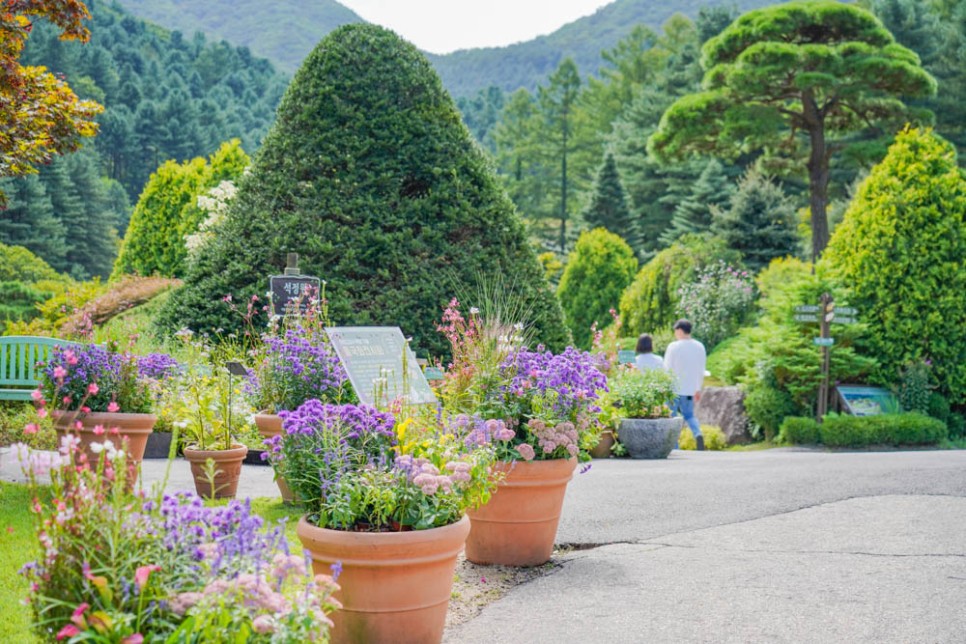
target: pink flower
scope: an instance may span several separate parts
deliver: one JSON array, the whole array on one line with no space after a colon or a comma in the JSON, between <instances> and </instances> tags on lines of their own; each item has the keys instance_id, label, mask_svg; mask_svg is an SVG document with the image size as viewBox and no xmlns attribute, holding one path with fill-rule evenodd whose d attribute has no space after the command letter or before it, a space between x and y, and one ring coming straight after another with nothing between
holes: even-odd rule
<instances>
[{"instance_id":1,"label":"pink flower","mask_svg":"<svg viewBox=\"0 0 966 644\"><path fill-rule=\"evenodd\" d=\"M272 617L268 615L260 615L254 619L252 623L252 627L255 632L261 634L266 634L274 632L274 621Z\"/></svg>"},{"instance_id":2,"label":"pink flower","mask_svg":"<svg viewBox=\"0 0 966 644\"><path fill-rule=\"evenodd\" d=\"M143 589L146 584L151 573L156 571L160 571L161 567L158 565L148 565L144 566L141 566L136 569L135 580L139 588Z\"/></svg>"},{"instance_id":3,"label":"pink flower","mask_svg":"<svg viewBox=\"0 0 966 644\"><path fill-rule=\"evenodd\" d=\"M43 397L41 392L40 389L39 389L32 391L31 396L34 401L41 401Z\"/></svg>"},{"instance_id":4,"label":"pink flower","mask_svg":"<svg viewBox=\"0 0 966 644\"><path fill-rule=\"evenodd\" d=\"M95 395L98 393L99 389L98 385L95 383L91 383L88 387L88 393L91 395Z\"/></svg>"},{"instance_id":5,"label":"pink flower","mask_svg":"<svg viewBox=\"0 0 966 644\"><path fill-rule=\"evenodd\" d=\"M56 636L56 640L59 641L70 638L77 635L81 632L76 626L72 624L68 624L59 631Z\"/></svg>"},{"instance_id":6,"label":"pink flower","mask_svg":"<svg viewBox=\"0 0 966 644\"><path fill-rule=\"evenodd\" d=\"M65 368L61 366L54 367L53 374L55 379L61 380L68 374Z\"/></svg>"},{"instance_id":7,"label":"pink flower","mask_svg":"<svg viewBox=\"0 0 966 644\"><path fill-rule=\"evenodd\" d=\"M105 432L105 428L101 425L96 425L92 430L95 435L99 436L104 434Z\"/></svg>"},{"instance_id":8,"label":"pink flower","mask_svg":"<svg viewBox=\"0 0 966 644\"><path fill-rule=\"evenodd\" d=\"M118 404L114 401L112 401L108 404L107 408L107 412L113 413L118 412L120 408Z\"/></svg>"},{"instance_id":9,"label":"pink flower","mask_svg":"<svg viewBox=\"0 0 966 644\"><path fill-rule=\"evenodd\" d=\"M121 644L143 644L144 638L140 633L135 633L121 640Z\"/></svg>"},{"instance_id":10,"label":"pink flower","mask_svg":"<svg viewBox=\"0 0 966 644\"><path fill-rule=\"evenodd\" d=\"M524 443L525 444L518 445L516 449L520 456L524 458L525 461L529 461L533 460L535 456L535 452L532 446L528 444Z\"/></svg>"},{"instance_id":11,"label":"pink flower","mask_svg":"<svg viewBox=\"0 0 966 644\"><path fill-rule=\"evenodd\" d=\"M68 365L76 365L78 361L77 357L73 350L69 349L64 352L64 357Z\"/></svg>"},{"instance_id":12,"label":"pink flower","mask_svg":"<svg viewBox=\"0 0 966 644\"><path fill-rule=\"evenodd\" d=\"M203 594L196 592L187 592L176 595L170 602L169 605L172 611L177 615L184 615L187 611L201 600Z\"/></svg>"},{"instance_id":13,"label":"pink flower","mask_svg":"<svg viewBox=\"0 0 966 644\"><path fill-rule=\"evenodd\" d=\"M38 424L32 423L28 423L24 428L24 434L34 434L38 432L39 428Z\"/></svg>"},{"instance_id":14,"label":"pink flower","mask_svg":"<svg viewBox=\"0 0 966 644\"><path fill-rule=\"evenodd\" d=\"M37 410L37 414L39 418L44 418L46 417L48 413L46 409L45 408L41 408Z\"/></svg>"},{"instance_id":15,"label":"pink flower","mask_svg":"<svg viewBox=\"0 0 966 644\"><path fill-rule=\"evenodd\" d=\"M71 397L69 396L64 396L62 399L62 403L65 405L69 405L71 401Z\"/></svg>"}]
</instances>

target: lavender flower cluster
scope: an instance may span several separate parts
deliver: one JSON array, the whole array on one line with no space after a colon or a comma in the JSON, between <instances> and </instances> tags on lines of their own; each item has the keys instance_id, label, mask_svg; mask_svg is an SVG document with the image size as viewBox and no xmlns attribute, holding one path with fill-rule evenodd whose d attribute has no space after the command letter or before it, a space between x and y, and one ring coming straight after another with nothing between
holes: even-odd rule
<instances>
[{"instance_id":1,"label":"lavender flower cluster","mask_svg":"<svg viewBox=\"0 0 966 644\"><path fill-rule=\"evenodd\" d=\"M80 344L54 348L47 363L43 365L39 393L35 393L34 398L37 403L53 410L105 412L118 410L131 413L149 411L150 399L147 389L147 384L140 376L133 356L109 350L100 345L90 344Z\"/></svg>"},{"instance_id":2,"label":"lavender flower cluster","mask_svg":"<svg viewBox=\"0 0 966 644\"><path fill-rule=\"evenodd\" d=\"M553 412L556 417L573 421L583 412L595 413L600 410L594 403L598 397L598 392L607 390L606 376L600 371L598 357L570 346L561 354L554 354L539 347L536 351L520 350L509 355L501 365L501 372L510 377L509 382L500 393L503 405L508 409L520 409L526 416L530 410L528 404L536 396L545 396L549 392L553 394Z\"/></svg>"},{"instance_id":3,"label":"lavender flower cluster","mask_svg":"<svg viewBox=\"0 0 966 644\"><path fill-rule=\"evenodd\" d=\"M320 431L337 432L349 441L359 441L371 436L381 436L395 441L394 427L395 419L390 412L382 412L369 405L339 405L324 403L317 399L310 399L293 411L281 411L279 415L283 421L283 429L288 434L312 435Z\"/></svg>"},{"instance_id":4,"label":"lavender flower cluster","mask_svg":"<svg viewBox=\"0 0 966 644\"><path fill-rule=\"evenodd\" d=\"M259 408L276 411L293 410L307 400L317 398L340 403L346 394L348 376L336 355L327 341L316 337L317 333L297 326L285 330L282 336L264 336L264 352L255 368L249 372L244 391Z\"/></svg>"},{"instance_id":5,"label":"lavender flower cluster","mask_svg":"<svg viewBox=\"0 0 966 644\"><path fill-rule=\"evenodd\" d=\"M162 353L150 353L144 356L139 356L137 359L138 372L142 378L148 378L156 380L161 380L175 375L181 370L181 365L173 358L170 355Z\"/></svg>"}]
</instances>

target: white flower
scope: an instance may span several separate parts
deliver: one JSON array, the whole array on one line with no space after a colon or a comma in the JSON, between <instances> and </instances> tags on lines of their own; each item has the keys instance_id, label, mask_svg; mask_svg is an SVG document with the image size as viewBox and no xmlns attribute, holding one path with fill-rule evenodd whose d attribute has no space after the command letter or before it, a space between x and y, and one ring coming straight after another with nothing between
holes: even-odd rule
<instances>
[{"instance_id":1,"label":"white flower","mask_svg":"<svg viewBox=\"0 0 966 644\"><path fill-rule=\"evenodd\" d=\"M91 452L97 454L101 453L104 449L104 445L100 443L91 443L90 448Z\"/></svg>"},{"instance_id":2,"label":"white flower","mask_svg":"<svg viewBox=\"0 0 966 644\"><path fill-rule=\"evenodd\" d=\"M480 312L479 308L475 307L472 307L469 309L469 313L473 315L477 314Z\"/></svg>"}]
</instances>

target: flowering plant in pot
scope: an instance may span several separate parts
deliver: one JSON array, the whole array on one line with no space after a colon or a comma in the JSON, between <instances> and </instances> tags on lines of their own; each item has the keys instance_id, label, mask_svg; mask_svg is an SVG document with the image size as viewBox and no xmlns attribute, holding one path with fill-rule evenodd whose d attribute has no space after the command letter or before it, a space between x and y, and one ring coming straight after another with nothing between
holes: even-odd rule
<instances>
[{"instance_id":1,"label":"flowering plant in pot","mask_svg":"<svg viewBox=\"0 0 966 644\"><path fill-rule=\"evenodd\" d=\"M225 370L216 366L206 368L192 363L177 377L166 398L170 412L180 433L185 458L189 461L198 494L215 498L231 498L235 496L242 467L248 448L235 438L245 421L247 411Z\"/></svg>"},{"instance_id":2,"label":"flowering plant in pot","mask_svg":"<svg viewBox=\"0 0 966 644\"><path fill-rule=\"evenodd\" d=\"M458 553L470 527L464 511L486 500L494 484L490 470L495 448L470 439L466 425L439 417L436 410L424 407L398 408L395 414L362 404L333 404L311 399L293 411L282 411L284 433L271 439L270 457L308 510L298 526L298 536L311 552L318 571L343 561L339 598L348 610L335 618L334 639L373 642L393 642L403 633L412 641L440 641Z\"/></svg>"},{"instance_id":3,"label":"flowering plant in pot","mask_svg":"<svg viewBox=\"0 0 966 644\"><path fill-rule=\"evenodd\" d=\"M666 458L673 448L681 430L682 418L671 418L669 403L674 397L675 376L662 369L653 369L643 372L630 364L619 369L611 379L610 402L616 410L616 417L619 421L618 439L632 458Z\"/></svg>"},{"instance_id":4,"label":"flowering plant in pot","mask_svg":"<svg viewBox=\"0 0 966 644\"><path fill-rule=\"evenodd\" d=\"M467 558L477 563L498 563L506 565L540 565L549 559L566 488L578 460L590 459L585 449L595 443L599 431L597 398L606 388L602 357L570 348L556 355L538 346L535 350L526 349L526 325L518 321L507 321L505 317L471 309L468 319L459 312L459 303L454 299L445 311L440 329L450 341L453 358L441 391L446 408L482 420L482 437L492 443L501 462L495 469L506 474L493 498L484 506L469 513L473 527L467 543Z\"/></svg>"},{"instance_id":5,"label":"flowering plant in pot","mask_svg":"<svg viewBox=\"0 0 966 644\"><path fill-rule=\"evenodd\" d=\"M81 344L54 348L48 361L43 365L39 387L32 394L39 416L44 417L49 413L59 436L71 433L79 437L83 450L106 434L119 444L125 442L134 467L142 459L147 440L157 419L151 412L154 399L152 387L155 381L140 371L136 357L120 351L113 344L106 346ZM93 453L88 451L88 457L93 459ZM34 428L29 425L26 432Z\"/></svg>"},{"instance_id":6,"label":"flowering plant in pot","mask_svg":"<svg viewBox=\"0 0 966 644\"><path fill-rule=\"evenodd\" d=\"M80 450L75 436L65 436L58 453L34 452L22 445L16 446L35 497L32 507L36 525L39 553L21 572L31 584L29 598L36 634L44 641L60 640L135 643L147 641L223 641L226 623L240 640L255 642L284 641L326 641L330 621L327 615L338 607L330 595L337 588L331 576L311 576L305 557L291 555L280 527L267 531L246 502L209 508L194 494L164 495L160 490L131 492L125 480L129 455L108 440L95 442L97 459L89 462ZM37 481L49 473L51 485Z\"/></svg>"}]
</instances>

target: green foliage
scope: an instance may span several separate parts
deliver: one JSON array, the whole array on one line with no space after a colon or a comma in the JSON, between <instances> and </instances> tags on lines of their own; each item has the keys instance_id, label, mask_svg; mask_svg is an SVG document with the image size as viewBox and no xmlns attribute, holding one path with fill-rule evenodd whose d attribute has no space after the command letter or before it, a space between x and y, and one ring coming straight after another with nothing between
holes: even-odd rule
<instances>
[{"instance_id":1,"label":"green foliage","mask_svg":"<svg viewBox=\"0 0 966 644\"><path fill-rule=\"evenodd\" d=\"M397 325L414 338L414 348L442 356L446 351L445 340L434 328L457 286L508 275L532 321L537 340L557 349L569 340L559 307L549 288L511 203L506 199L479 147L475 146L427 61L417 50L386 30L369 26L346 26L334 32L315 49L296 76L278 111L278 120L254 160L251 175L242 181L224 222L206 254L190 267L184 286L173 294L162 313L161 326L170 332L186 326L198 331L239 329L241 321L220 299L230 292L239 302L266 291L268 275L282 273L287 252L299 252L303 271L327 279L331 318L339 324Z\"/></svg>"},{"instance_id":2,"label":"green foliage","mask_svg":"<svg viewBox=\"0 0 966 644\"><path fill-rule=\"evenodd\" d=\"M629 287L624 292L620 301L620 313L624 324L623 331L625 335L635 336L644 333L652 333L671 326L676 318L678 309L680 287L691 281L703 268L719 261L733 263L738 261L738 253L727 248L721 239L686 235L658 254L640 270Z\"/></svg>"},{"instance_id":3,"label":"green foliage","mask_svg":"<svg viewBox=\"0 0 966 644\"><path fill-rule=\"evenodd\" d=\"M727 440L723 432L719 427L715 426L701 425L701 432L704 439L704 446L706 450L713 451L720 451L727 447ZM682 428L678 443L678 449L685 450L697 450L696 441L689 427L686 425Z\"/></svg>"},{"instance_id":4,"label":"green foliage","mask_svg":"<svg viewBox=\"0 0 966 644\"><path fill-rule=\"evenodd\" d=\"M6 402L0 403L0 446L8 446L16 442L24 443L33 449L54 450L58 448L58 440L50 416L39 418L32 403ZM38 431L28 433L24 431L28 424L33 424L38 427Z\"/></svg>"},{"instance_id":5,"label":"green foliage","mask_svg":"<svg viewBox=\"0 0 966 644\"><path fill-rule=\"evenodd\" d=\"M706 232L712 225L712 215L718 206L725 203L734 190L722 164L714 158L708 160L696 181L691 185L689 194L677 203L669 226L661 235L660 239L663 244L669 245L684 234Z\"/></svg>"},{"instance_id":6,"label":"green foliage","mask_svg":"<svg viewBox=\"0 0 966 644\"><path fill-rule=\"evenodd\" d=\"M895 43L890 33L867 10L831 0L790 2L748 12L702 47L702 66L705 71L702 92L681 98L665 112L658 130L649 140L648 151L660 158L677 159L696 153L734 158L743 150L761 150L768 156L794 160L799 172L808 169L814 255L822 253L829 239L826 212L830 155L846 144L845 137L878 124L894 131L913 115L897 97L927 96L936 92L936 81L920 67L917 54Z\"/></svg>"},{"instance_id":7,"label":"green foliage","mask_svg":"<svg viewBox=\"0 0 966 644\"><path fill-rule=\"evenodd\" d=\"M0 282L9 282L14 281L32 284L43 281L68 282L67 278L58 273L45 262L25 248L20 246L10 246L0 243Z\"/></svg>"},{"instance_id":8,"label":"green foliage","mask_svg":"<svg viewBox=\"0 0 966 644\"><path fill-rule=\"evenodd\" d=\"M881 362L880 379L893 383L902 366L917 360L930 360L937 389L954 404L966 402L966 348L958 321L966 318L966 273L962 269L962 258L966 256L966 225L962 219L966 208L966 180L956 163L953 147L929 131L907 130L899 135L884 161L874 168L836 231L828 252L828 264L835 274L851 288L852 298L869 330L867 344L869 353Z\"/></svg>"},{"instance_id":9,"label":"green foliage","mask_svg":"<svg viewBox=\"0 0 966 644\"><path fill-rule=\"evenodd\" d=\"M689 282L681 286L678 292L679 300L678 309L682 317L691 320L693 327L692 334L703 342L709 351L721 341L733 335L740 325L748 319L753 307L756 295L754 284L747 272L720 261L704 268Z\"/></svg>"},{"instance_id":10,"label":"green foliage","mask_svg":"<svg viewBox=\"0 0 966 644\"><path fill-rule=\"evenodd\" d=\"M622 293L633 279L638 266L634 253L621 237L602 228L582 233L569 257L560 282L558 293L566 324L570 329L576 345L587 350L592 340L591 326L596 323L598 330L606 327L611 319L610 310L617 308Z\"/></svg>"},{"instance_id":11,"label":"green foliage","mask_svg":"<svg viewBox=\"0 0 966 644\"><path fill-rule=\"evenodd\" d=\"M596 183L590 203L583 213L584 222L591 228L603 228L631 243L635 241L637 237L636 227L629 210L625 194L613 154L608 152L597 176Z\"/></svg>"},{"instance_id":12,"label":"green foliage","mask_svg":"<svg viewBox=\"0 0 966 644\"><path fill-rule=\"evenodd\" d=\"M35 492L25 485L0 482L0 514L3 518L0 524L0 568L3 572L0 578L0 601L6 607L0 614L0 640L8 642L17 642L23 644L35 644L43 641L31 632L31 610L21 603L29 591L29 581L17 572L37 555L37 539L34 532L34 518L30 511Z\"/></svg>"},{"instance_id":13,"label":"green foliage","mask_svg":"<svg viewBox=\"0 0 966 644\"><path fill-rule=\"evenodd\" d=\"M752 433L756 436L771 440L775 437L785 417L795 412L797 408L791 396L787 391L766 385L760 385L749 390L744 400L744 407L749 419L754 426Z\"/></svg>"},{"instance_id":14,"label":"green foliage","mask_svg":"<svg viewBox=\"0 0 966 644\"><path fill-rule=\"evenodd\" d=\"M830 447L862 447L872 445L888 445L892 446L911 445L930 445L935 444L947 438L947 427L942 421L917 413L903 413L872 416L851 416L830 414L824 417L820 429L821 442Z\"/></svg>"},{"instance_id":15,"label":"green foliage","mask_svg":"<svg viewBox=\"0 0 966 644\"><path fill-rule=\"evenodd\" d=\"M620 370L609 382L610 391L607 396L622 418L660 418L670 416L670 411L667 405L674 397L675 380L673 374L663 369L651 369L642 372L632 365Z\"/></svg>"},{"instance_id":16,"label":"green foliage","mask_svg":"<svg viewBox=\"0 0 966 644\"><path fill-rule=\"evenodd\" d=\"M920 360L906 365L900 374L898 396L900 406L903 411L911 412L928 413L931 406L932 397L930 393L930 365ZM946 403L947 415L948 413L948 403ZM940 397L945 403L945 399Z\"/></svg>"},{"instance_id":17,"label":"green foliage","mask_svg":"<svg viewBox=\"0 0 966 644\"><path fill-rule=\"evenodd\" d=\"M775 258L794 256L797 250L796 219L796 207L779 186L757 170L751 169L741 178L736 192L731 197L727 208L712 208L714 220L712 230L725 239L729 247L738 250L750 271L757 274Z\"/></svg>"},{"instance_id":18,"label":"green foliage","mask_svg":"<svg viewBox=\"0 0 966 644\"><path fill-rule=\"evenodd\" d=\"M166 161L151 177L134 209L127 235L115 265L113 279L125 274L172 276L184 275L187 252L185 241L186 236L197 231L199 224L205 219L205 213L197 204L197 198L224 180L238 180L249 163L249 159L240 146L240 141L236 139L225 143L212 155L207 163L200 157L180 164L174 161Z\"/></svg>"},{"instance_id":19,"label":"green foliage","mask_svg":"<svg viewBox=\"0 0 966 644\"><path fill-rule=\"evenodd\" d=\"M820 425L815 419L808 417L804 417L788 416L782 421L778 441L785 444L817 444L820 440Z\"/></svg>"}]
</instances>

